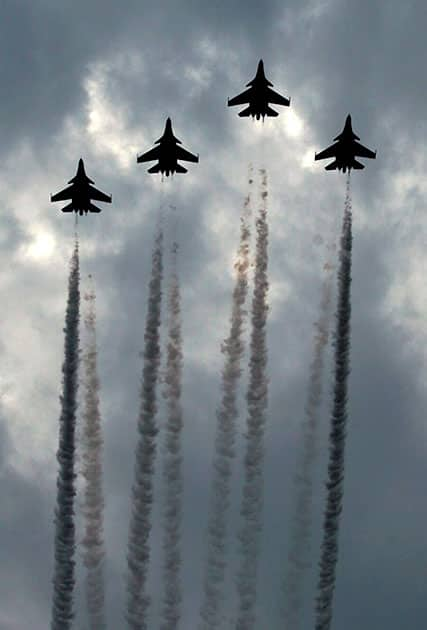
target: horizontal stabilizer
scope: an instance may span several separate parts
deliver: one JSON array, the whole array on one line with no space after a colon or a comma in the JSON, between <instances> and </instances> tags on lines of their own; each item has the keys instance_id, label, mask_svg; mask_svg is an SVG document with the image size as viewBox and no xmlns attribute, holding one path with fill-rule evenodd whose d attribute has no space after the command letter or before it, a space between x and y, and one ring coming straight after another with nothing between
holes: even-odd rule
<instances>
[{"instance_id":1,"label":"horizontal stabilizer","mask_svg":"<svg viewBox=\"0 0 427 630\"><path fill-rule=\"evenodd\" d=\"M177 173L186 173L187 171L187 169L179 164L177 164L175 169Z\"/></svg>"},{"instance_id":2,"label":"horizontal stabilizer","mask_svg":"<svg viewBox=\"0 0 427 630\"><path fill-rule=\"evenodd\" d=\"M336 170L337 168L337 162L336 160L334 161L325 167L325 170Z\"/></svg>"},{"instance_id":3,"label":"horizontal stabilizer","mask_svg":"<svg viewBox=\"0 0 427 630\"><path fill-rule=\"evenodd\" d=\"M72 203L71 203L62 208L62 212L73 212L74 208Z\"/></svg>"},{"instance_id":4,"label":"horizontal stabilizer","mask_svg":"<svg viewBox=\"0 0 427 630\"><path fill-rule=\"evenodd\" d=\"M251 115L251 109L252 108L248 107L240 112L239 112L238 116L241 117L247 117Z\"/></svg>"},{"instance_id":5,"label":"horizontal stabilizer","mask_svg":"<svg viewBox=\"0 0 427 630\"><path fill-rule=\"evenodd\" d=\"M158 162L157 164L150 168L149 168L147 172L150 173L156 173L160 172L160 165Z\"/></svg>"},{"instance_id":6,"label":"horizontal stabilizer","mask_svg":"<svg viewBox=\"0 0 427 630\"><path fill-rule=\"evenodd\" d=\"M352 162L351 167L354 169L360 170L365 168L365 166L359 162L355 160L353 160L353 164Z\"/></svg>"},{"instance_id":7,"label":"horizontal stabilizer","mask_svg":"<svg viewBox=\"0 0 427 630\"><path fill-rule=\"evenodd\" d=\"M277 112L270 107L268 105L266 109L266 114L267 116L276 117L278 116L278 112Z\"/></svg>"},{"instance_id":8,"label":"horizontal stabilizer","mask_svg":"<svg viewBox=\"0 0 427 630\"><path fill-rule=\"evenodd\" d=\"M98 213L101 212L101 209L94 205L95 204L89 203L88 206L89 211L94 213Z\"/></svg>"}]
</instances>

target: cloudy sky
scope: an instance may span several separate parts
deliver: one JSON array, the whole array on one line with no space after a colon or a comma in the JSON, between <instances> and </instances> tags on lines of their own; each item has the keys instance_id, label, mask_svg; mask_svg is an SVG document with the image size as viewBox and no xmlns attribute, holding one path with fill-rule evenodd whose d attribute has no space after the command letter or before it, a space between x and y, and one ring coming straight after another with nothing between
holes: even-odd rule
<instances>
[{"instance_id":1,"label":"cloudy sky","mask_svg":"<svg viewBox=\"0 0 427 630\"><path fill-rule=\"evenodd\" d=\"M313 161L314 151L325 147L341 129L349 112L356 132L379 156L352 176L354 228L352 346L346 475L333 627L354 630L418 628L426 623L427 509L425 486L427 453L426 396L426 284L424 200L426 192L426 12L422 0L359 3L336 0L158 1L73 0L3 0L0 9L0 231L1 353L0 388L0 629L5 630L45 630L50 622L59 403L68 264L73 247L74 219L49 203L49 193L59 191L74 174L80 157L98 188L113 194L113 203L100 214L79 219L83 291L92 272L96 282L102 413L105 431L105 467L108 627L124 628L124 576L147 291L152 244L160 205L176 207L177 220L167 219L167 240L175 229L180 245L184 350L184 427L183 628L196 628L201 595L207 503L221 365L220 341L227 335L233 277L233 258L239 238L239 216L248 187L248 161L269 171L270 280L268 338L270 391L266 447L264 531L258 603L259 628L279 630L279 586L289 526L292 480L325 263L330 253L325 246L338 234L345 192L345 177ZM134 159L160 136L168 115L185 147L201 156L199 165L163 184ZM254 75L260 57L275 88L293 100L277 119L257 123L226 107L226 99L237 94ZM324 492L329 399L322 418L321 455L317 470L312 584L307 590L304 628L313 628L313 595ZM153 628L157 627L160 598L161 531L156 498L150 574ZM80 559L76 594L77 628L86 628ZM236 611L232 574L223 627L228 627ZM245 416L242 404L237 474L240 479ZM324 377L329 392L331 362Z\"/></svg>"}]
</instances>

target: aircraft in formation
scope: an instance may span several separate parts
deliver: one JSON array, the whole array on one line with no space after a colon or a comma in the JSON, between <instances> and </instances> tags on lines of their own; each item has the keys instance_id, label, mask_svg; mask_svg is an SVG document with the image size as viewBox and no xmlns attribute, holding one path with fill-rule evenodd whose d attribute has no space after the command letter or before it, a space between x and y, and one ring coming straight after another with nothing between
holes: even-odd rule
<instances>
[{"instance_id":1,"label":"aircraft in formation","mask_svg":"<svg viewBox=\"0 0 427 630\"><path fill-rule=\"evenodd\" d=\"M178 163L178 160L182 160L197 163L199 162L199 156L194 155L182 147L176 146L183 143L173 135L171 119L167 117L165 128L163 135L154 143L159 145L137 157L137 163L142 163L157 160L159 162L147 170L150 173L156 173L160 172L168 177L170 173L186 173L187 169Z\"/></svg>"},{"instance_id":2,"label":"aircraft in formation","mask_svg":"<svg viewBox=\"0 0 427 630\"><path fill-rule=\"evenodd\" d=\"M81 214L90 212L98 213L102 210L90 202L94 200L108 203L112 203L112 196L104 193L93 186L94 182L86 175L84 165L83 159L80 158L76 175L67 183L71 185L61 191L51 196L51 202L63 201L70 199L72 202L62 208L62 212L74 212Z\"/></svg>"},{"instance_id":3,"label":"aircraft in formation","mask_svg":"<svg viewBox=\"0 0 427 630\"><path fill-rule=\"evenodd\" d=\"M275 117L279 114L269 106L271 104L289 106L291 101L270 88L274 85L265 77L263 59L259 61L255 78L247 84L248 89L228 101L228 106L249 105L238 114L241 118L251 116L258 120L267 116ZM184 173L188 172L177 160L199 163L199 156L191 153L181 146L181 141L174 136L171 120L168 116L163 134L154 144L159 145L136 157L138 163L157 161L155 165L148 169L149 173L161 173L167 175L177 173ZM347 117L343 131L334 139L334 143L319 153L315 153L315 160L334 158L332 162L325 167L326 170L340 170L363 169L364 165L357 161L355 157L375 159L377 153L359 143L360 138L353 132L350 113ZM104 193L92 186L94 182L86 175L83 160L79 159L77 174L67 183L71 185L51 197L51 201L56 202L71 199L71 203L62 208L63 212L78 212L82 215L89 212L99 213L101 209L92 204L91 199L111 204L112 196Z\"/></svg>"},{"instance_id":4,"label":"aircraft in formation","mask_svg":"<svg viewBox=\"0 0 427 630\"><path fill-rule=\"evenodd\" d=\"M334 138L334 143L319 153L315 153L315 160L319 160L335 158L332 162L325 167L325 170L341 170L345 173L347 169L363 169L366 167L355 159L355 156L373 159L376 159L376 153L359 143L360 138L353 132L350 113L346 119L345 125L343 130L338 136Z\"/></svg>"},{"instance_id":5,"label":"aircraft in formation","mask_svg":"<svg viewBox=\"0 0 427 630\"><path fill-rule=\"evenodd\" d=\"M262 58L259 62L255 78L245 86L249 88L231 99L228 99L228 106L234 106L248 104L248 107L237 114L241 117L252 116L258 120L266 116L270 117L274 117L278 116L278 112L269 107L269 104L273 104L285 106L290 106L290 100L271 89L273 85L265 76L263 62Z\"/></svg>"}]
</instances>

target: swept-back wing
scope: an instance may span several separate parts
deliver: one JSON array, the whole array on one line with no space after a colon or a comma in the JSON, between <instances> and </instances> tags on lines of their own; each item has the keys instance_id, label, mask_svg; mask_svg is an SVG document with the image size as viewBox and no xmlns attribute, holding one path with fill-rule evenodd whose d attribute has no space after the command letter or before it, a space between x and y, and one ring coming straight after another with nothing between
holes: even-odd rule
<instances>
[{"instance_id":1,"label":"swept-back wing","mask_svg":"<svg viewBox=\"0 0 427 630\"><path fill-rule=\"evenodd\" d=\"M89 186L89 195L90 199L92 199L98 201L109 203L112 201L111 196L104 193L93 186Z\"/></svg>"},{"instance_id":2,"label":"swept-back wing","mask_svg":"<svg viewBox=\"0 0 427 630\"><path fill-rule=\"evenodd\" d=\"M354 151L354 155L361 157L370 158L374 159L376 157L376 153L372 151L358 142L354 141L353 143Z\"/></svg>"},{"instance_id":3,"label":"swept-back wing","mask_svg":"<svg viewBox=\"0 0 427 630\"><path fill-rule=\"evenodd\" d=\"M337 145L333 144L328 147L324 150L319 153L315 154L315 160L327 159L328 158L336 157L336 149Z\"/></svg>"},{"instance_id":4,"label":"swept-back wing","mask_svg":"<svg viewBox=\"0 0 427 630\"><path fill-rule=\"evenodd\" d=\"M51 195L51 202L67 200L72 198L72 194L74 190L74 185L70 185L61 191L53 195Z\"/></svg>"},{"instance_id":5,"label":"swept-back wing","mask_svg":"<svg viewBox=\"0 0 427 630\"><path fill-rule=\"evenodd\" d=\"M156 146L156 147L137 157L137 163L146 162L157 160L160 158L160 146Z\"/></svg>"},{"instance_id":6,"label":"swept-back wing","mask_svg":"<svg viewBox=\"0 0 427 630\"><path fill-rule=\"evenodd\" d=\"M287 98L281 95L270 88L266 88L267 100L270 103L279 105L288 106L290 105L290 99Z\"/></svg>"},{"instance_id":7,"label":"swept-back wing","mask_svg":"<svg viewBox=\"0 0 427 630\"><path fill-rule=\"evenodd\" d=\"M188 151L181 147L176 146L176 158L179 160L183 160L196 163L199 162L199 157L194 155Z\"/></svg>"},{"instance_id":8,"label":"swept-back wing","mask_svg":"<svg viewBox=\"0 0 427 630\"><path fill-rule=\"evenodd\" d=\"M238 95L228 100L228 106L232 106L245 104L250 102L252 94L253 94L253 88L249 88Z\"/></svg>"}]
</instances>

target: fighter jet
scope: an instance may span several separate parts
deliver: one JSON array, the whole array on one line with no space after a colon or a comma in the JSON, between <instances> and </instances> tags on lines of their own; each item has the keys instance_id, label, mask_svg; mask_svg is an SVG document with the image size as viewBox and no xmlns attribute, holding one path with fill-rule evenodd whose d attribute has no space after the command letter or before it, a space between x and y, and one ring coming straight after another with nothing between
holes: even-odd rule
<instances>
[{"instance_id":1,"label":"fighter jet","mask_svg":"<svg viewBox=\"0 0 427 630\"><path fill-rule=\"evenodd\" d=\"M355 156L373 159L376 159L376 151L374 152L356 141L361 139L352 131L351 115L349 114L346 119L345 125L343 131L334 139L334 143L319 153L315 154L315 160L319 160L331 158L336 159L325 167L326 170L341 170L345 173L347 169L362 169L366 166L355 160Z\"/></svg>"},{"instance_id":2,"label":"fighter jet","mask_svg":"<svg viewBox=\"0 0 427 630\"><path fill-rule=\"evenodd\" d=\"M51 195L51 202L63 201L71 198L71 203L62 208L62 212L77 212L81 215L91 212L98 213L102 210L90 202L95 200L107 203L111 203L113 197L104 193L92 186L94 182L86 175L84 167L83 159L79 159L77 174L67 183L72 184L56 194Z\"/></svg>"},{"instance_id":3,"label":"fighter jet","mask_svg":"<svg viewBox=\"0 0 427 630\"><path fill-rule=\"evenodd\" d=\"M265 78L263 61L262 58L259 62L255 78L247 84L248 89L243 92L232 99L228 99L228 106L234 106L249 103L249 106L238 114L240 117L255 116L257 120L266 116L276 117L279 114L269 106L270 103L278 105L289 106L291 101L268 87L274 85Z\"/></svg>"},{"instance_id":4,"label":"fighter jet","mask_svg":"<svg viewBox=\"0 0 427 630\"><path fill-rule=\"evenodd\" d=\"M199 156L194 155L188 151L176 144L183 144L173 135L171 119L168 117L166 123L164 133L155 143L159 145L137 157L137 162L140 163L158 160L158 163L148 169L148 173L156 173L160 172L167 175L176 173L186 173L187 169L178 164L177 160L182 160L197 163L199 162Z\"/></svg>"}]
</instances>

